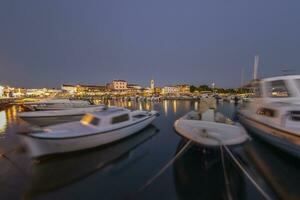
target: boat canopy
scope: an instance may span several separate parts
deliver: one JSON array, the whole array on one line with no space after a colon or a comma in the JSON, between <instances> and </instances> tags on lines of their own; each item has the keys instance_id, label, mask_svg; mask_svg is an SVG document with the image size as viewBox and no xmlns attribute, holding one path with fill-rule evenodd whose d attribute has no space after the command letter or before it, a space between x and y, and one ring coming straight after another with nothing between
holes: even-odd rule
<instances>
[{"instance_id":1,"label":"boat canopy","mask_svg":"<svg viewBox=\"0 0 300 200\"><path fill-rule=\"evenodd\" d=\"M256 92L256 96L264 98L266 101L273 102L289 102L293 101L295 102L300 100L300 75L290 75L288 76L281 76L269 78L266 78L261 80Z\"/></svg>"}]
</instances>

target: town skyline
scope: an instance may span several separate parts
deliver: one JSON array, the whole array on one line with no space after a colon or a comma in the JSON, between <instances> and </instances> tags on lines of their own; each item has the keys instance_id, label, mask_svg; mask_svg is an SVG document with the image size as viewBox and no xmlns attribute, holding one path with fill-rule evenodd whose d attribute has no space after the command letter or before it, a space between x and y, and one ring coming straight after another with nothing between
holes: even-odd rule
<instances>
[{"instance_id":1,"label":"town skyline","mask_svg":"<svg viewBox=\"0 0 300 200\"><path fill-rule=\"evenodd\" d=\"M250 80L252 76L254 56L260 54L259 73L259 78L282 74L282 69L294 70L294 73L300 73L300 62L298 54L300 50L299 39L300 29L298 25L300 2L295 1L281 2L273 2L257 0L242 2L202 1L194 1L187 3L182 1L166 0L118 2L114 1L92 1L88 3L78 0L70 1L54 1L40 2L35 0L19 1L10 0L0 2L0 84L28 87L58 87L62 83L104 84L113 79L121 78L142 85L148 85L149 79L155 78L157 85L184 83L192 85L214 83L227 88L238 87L241 82L241 72L244 71L244 81Z\"/></svg>"}]
</instances>

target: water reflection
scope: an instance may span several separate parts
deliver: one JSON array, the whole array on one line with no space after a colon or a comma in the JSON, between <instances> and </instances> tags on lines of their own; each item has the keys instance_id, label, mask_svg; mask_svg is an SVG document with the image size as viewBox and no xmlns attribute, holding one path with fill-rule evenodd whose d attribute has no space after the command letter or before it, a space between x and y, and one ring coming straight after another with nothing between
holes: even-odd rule
<instances>
[{"instance_id":1,"label":"water reflection","mask_svg":"<svg viewBox=\"0 0 300 200\"><path fill-rule=\"evenodd\" d=\"M81 180L107 166L116 165L121 162L124 164L128 159L131 159L130 152L154 136L159 131L156 127L150 124L147 128L131 137L112 145L97 150L97 149L80 152L74 154L64 155L32 166L32 175L27 193L27 197L30 196L60 188L78 181Z\"/></svg>"},{"instance_id":2,"label":"water reflection","mask_svg":"<svg viewBox=\"0 0 300 200\"><path fill-rule=\"evenodd\" d=\"M173 111L176 115L177 109L177 103L176 102L178 101L174 100L173 103Z\"/></svg>"},{"instance_id":3,"label":"water reflection","mask_svg":"<svg viewBox=\"0 0 300 200\"><path fill-rule=\"evenodd\" d=\"M17 113L18 112L23 111L22 107L18 106L10 106L12 107L7 107L4 111L0 111L0 134L4 134L8 127L8 125L18 122Z\"/></svg>"},{"instance_id":4,"label":"water reflection","mask_svg":"<svg viewBox=\"0 0 300 200\"><path fill-rule=\"evenodd\" d=\"M18 196L12 199L20 199L22 195L26 193L28 197L36 197L46 199L65 199L84 198L86 194L78 194L82 191L91 193L90 199L120 199L144 184L147 179L160 169L180 147L178 143L180 138L173 130L173 123L176 118L183 115L190 110L200 107L200 103L196 101L164 101L160 103L140 102L119 102L111 100L106 102L110 105L122 105L136 109L154 109L160 112L161 116L152 123L162 132L148 141L155 134L151 128L119 143L103 148L86 151L49 160L36 165L29 164L26 168L20 153L12 152L8 157L17 164L19 168L25 167L31 174L31 179L22 175L8 160L0 159L0 199L10 199L3 197L11 195ZM194 146L175 162L171 168L173 173L165 173L152 185L145 192L145 199L154 199L162 193L171 199L227 199L220 156L218 151L210 151L203 153L202 149ZM268 192L275 193L272 197L280 199L299 199L300 193L299 187L300 183L300 166L299 161L254 138L249 146L241 147L242 151L235 148L233 152L253 177L257 178L259 184ZM226 164L230 185L230 189L233 199L261 199L259 193L227 156ZM0 111L1 127L4 127L2 119L13 121L17 119L15 115L18 108L7 108L5 115ZM232 116L235 108L233 104L223 103L217 109L228 116ZM4 137L0 146L4 143L10 148L14 148L14 144L7 142L8 137ZM25 185L27 190L23 191Z\"/></svg>"},{"instance_id":5,"label":"water reflection","mask_svg":"<svg viewBox=\"0 0 300 200\"><path fill-rule=\"evenodd\" d=\"M194 110L198 111L198 101L195 101L194 104Z\"/></svg>"},{"instance_id":6,"label":"water reflection","mask_svg":"<svg viewBox=\"0 0 300 200\"><path fill-rule=\"evenodd\" d=\"M217 199L215 200L224 199L260 199L261 197L256 191L252 194L247 194L247 190L255 190L243 175L241 171L237 167L230 158L225 155L225 168L223 168L219 149L206 149L200 146L195 145L187 151L183 156L174 163L173 170L175 182L175 186L178 198L179 199ZM226 189L224 171L228 178L228 192ZM181 149L183 142L182 140L177 149L177 151Z\"/></svg>"},{"instance_id":7,"label":"water reflection","mask_svg":"<svg viewBox=\"0 0 300 200\"><path fill-rule=\"evenodd\" d=\"M248 158L251 163L262 177L270 188L275 192L276 196L280 199L299 199L300 193L299 189L300 181L300 164L299 160L294 158L262 141L258 140L250 145L245 146L245 151Z\"/></svg>"},{"instance_id":8,"label":"water reflection","mask_svg":"<svg viewBox=\"0 0 300 200\"><path fill-rule=\"evenodd\" d=\"M0 134L3 134L5 131L7 127L7 123L6 112L5 111L1 111L0 114Z\"/></svg>"},{"instance_id":9,"label":"water reflection","mask_svg":"<svg viewBox=\"0 0 300 200\"><path fill-rule=\"evenodd\" d=\"M163 108L165 117L166 116L168 115L168 102L170 101L164 100L163 103Z\"/></svg>"}]
</instances>

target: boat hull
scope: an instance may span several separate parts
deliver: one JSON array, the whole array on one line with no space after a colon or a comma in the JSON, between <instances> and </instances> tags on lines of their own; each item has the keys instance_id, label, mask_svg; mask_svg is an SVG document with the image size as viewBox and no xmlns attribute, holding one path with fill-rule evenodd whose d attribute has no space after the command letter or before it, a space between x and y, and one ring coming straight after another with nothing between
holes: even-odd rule
<instances>
[{"instance_id":1,"label":"boat hull","mask_svg":"<svg viewBox=\"0 0 300 200\"><path fill-rule=\"evenodd\" d=\"M48 126L56 124L65 123L74 121L78 121L82 118L84 114L77 114L79 115L74 115L70 116L70 115L63 116L59 116L43 117L21 117L21 119L31 124L43 127L44 126Z\"/></svg>"},{"instance_id":2,"label":"boat hull","mask_svg":"<svg viewBox=\"0 0 300 200\"><path fill-rule=\"evenodd\" d=\"M80 108L76 108L65 110L44 111L40 111L28 112L19 113L18 116L23 120L31 124L39 126L48 126L61 123L65 123L75 121L79 121L83 116L84 115L89 112L99 112L103 110L105 108L102 106L92 106L94 107Z\"/></svg>"},{"instance_id":3,"label":"boat hull","mask_svg":"<svg viewBox=\"0 0 300 200\"><path fill-rule=\"evenodd\" d=\"M36 158L52 154L57 154L76 151L92 148L107 144L118 141L131 135L141 130L150 124L156 117L156 115L152 115L152 116L140 122L118 129L103 133L99 133L91 135L71 138L63 138L59 139L47 138L39 138L28 135L22 136L26 147L33 158Z\"/></svg>"},{"instance_id":4,"label":"boat hull","mask_svg":"<svg viewBox=\"0 0 300 200\"><path fill-rule=\"evenodd\" d=\"M210 147L217 147L221 145L238 145L243 143L249 140L249 138L246 132L242 126L238 125L230 125L226 124L207 121L195 120L184 120L180 119L175 122L174 127L177 133L183 137L203 146Z\"/></svg>"},{"instance_id":5,"label":"boat hull","mask_svg":"<svg viewBox=\"0 0 300 200\"><path fill-rule=\"evenodd\" d=\"M238 118L239 116L239 121L251 132L270 144L298 158L300 158L300 137L298 137L293 135L289 135L289 134L267 125L265 125L249 118L248 118L239 112Z\"/></svg>"}]
</instances>

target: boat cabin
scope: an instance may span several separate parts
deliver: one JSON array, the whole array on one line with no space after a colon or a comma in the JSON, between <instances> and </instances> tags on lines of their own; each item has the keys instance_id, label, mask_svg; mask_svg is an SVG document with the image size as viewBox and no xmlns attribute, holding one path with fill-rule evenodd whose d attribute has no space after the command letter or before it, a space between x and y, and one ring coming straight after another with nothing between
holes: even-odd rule
<instances>
[{"instance_id":1,"label":"boat cabin","mask_svg":"<svg viewBox=\"0 0 300 200\"><path fill-rule=\"evenodd\" d=\"M268 78L261 80L256 88L256 94L257 100L252 104L251 110L255 112L257 120L261 121L267 124L272 124L282 128L286 128L293 129L299 131L300 111L300 75L291 75L287 76L283 76Z\"/></svg>"},{"instance_id":2,"label":"boat cabin","mask_svg":"<svg viewBox=\"0 0 300 200\"><path fill-rule=\"evenodd\" d=\"M81 120L81 124L97 127L112 126L126 123L134 121L150 116L150 112L140 111L131 111L127 109L121 108L111 108L104 111L91 113L86 114Z\"/></svg>"},{"instance_id":3,"label":"boat cabin","mask_svg":"<svg viewBox=\"0 0 300 200\"><path fill-rule=\"evenodd\" d=\"M281 76L263 79L259 82L259 87L257 87L256 96L258 97L262 97L267 102L285 102L289 103L293 102L298 103L300 102L300 75L291 75L287 76Z\"/></svg>"}]
</instances>

